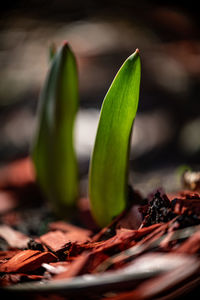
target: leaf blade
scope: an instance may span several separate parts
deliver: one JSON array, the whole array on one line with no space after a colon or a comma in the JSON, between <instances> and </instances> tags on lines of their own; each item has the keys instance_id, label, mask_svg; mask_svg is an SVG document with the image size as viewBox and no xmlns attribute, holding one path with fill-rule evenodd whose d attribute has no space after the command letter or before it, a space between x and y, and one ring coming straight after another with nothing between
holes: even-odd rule
<instances>
[{"instance_id":1,"label":"leaf blade","mask_svg":"<svg viewBox=\"0 0 200 300\"><path fill-rule=\"evenodd\" d=\"M35 138L32 151L32 155L35 167L37 179L39 184L47 197L52 203L56 211L63 212L65 215L65 210L74 205L78 192L78 172L76 155L74 150L73 133L74 123L78 107L79 100L78 89L78 77L75 57L68 44L64 44L54 55L48 75L39 99L40 106L39 111L39 118L38 127Z\"/></svg>"},{"instance_id":2,"label":"leaf blade","mask_svg":"<svg viewBox=\"0 0 200 300\"><path fill-rule=\"evenodd\" d=\"M102 105L99 123L96 136L95 144L90 164L89 177L89 194L92 213L95 219L100 226L105 226L126 207L126 202L128 167L128 161L130 144L130 140L133 122L136 114L138 105L141 70L139 52L137 49L124 63L118 72L111 85L105 97Z\"/></svg>"}]
</instances>

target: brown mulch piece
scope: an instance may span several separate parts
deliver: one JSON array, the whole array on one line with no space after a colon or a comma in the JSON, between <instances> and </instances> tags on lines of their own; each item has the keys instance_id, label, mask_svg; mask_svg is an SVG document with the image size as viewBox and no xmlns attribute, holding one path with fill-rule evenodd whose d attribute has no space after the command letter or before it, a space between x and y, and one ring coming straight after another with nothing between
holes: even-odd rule
<instances>
[{"instance_id":1,"label":"brown mulch piece","mask_svg":"<svg viewBox=\"0 0 200 300\"><path fill-rule=\"evenodd\" d=\"M0 251L0 263L5 262L5 260L7 260L11 258L18 253L22 251L19 249L15 249L17 250L10 250L4 251Z\"/></svg>"},{"instance_id":2,"label":"brown mulch piece","mask_svg":"<svg viewBox=\"0 0 200 300\"><path fill-rule=\"evenodd\" d=\"M30 238L24 234L23 234L20 232L15 230L9 226L5 225L0 225L0 237L4 239L7 243L10 248L17 248L22 249L27 247L27 244Z\"/></svg>"},{"instance_id":3,"label":"brown mulch piece","mask_svg":"<svg viewBox=\"0 0 200 300\"><path fill-rule=\"evenodd\" d=\"M55 253L57 253L61 251L65 251L68 247L68 245L70 242L71 241L67 240L66 235L61 231L57 230L55 231L51 231L43 235L39 238L39 241L43 244L51 251Z\"/></svg>"},{"instance_id":4,"label":"brown mulch piece","mask_svg":"<svg viewBox=\"0 0 200 300\"><path fill-rule=\"evenodd\" d=\"M200 218L200 194L197 192L183 191L175 195L167 195L160 191L157 191L143 200L143 205L133 204L130 208L114 219L111 224L96 233L62 221L48 223L48 231L40 236L30 238L5 225L0 225L0 237L6 242L8 250L0 251L0 285L5 286L32 280L47 281L68 280L84 274L96 274L100 272L114 272L124 269L148 253L158 254L163 253L167 255L185 255L189 258L193 258L195 262L193 266L189 264L177 268L138 283L132 290L118 293L114 296L106 295L102 299L106 298L116 300L141 299L153 299L162 294L176 293L183 286L182 282L199 279L200 269L199 255L200 251L200 236L199 232ZM190 234L185 236L185 229L191 230L191 228L195 229Z\"/></svg>"},{"instance_id":5,"label":"brown mulch piece","mask_svg":"<svg viewBox=\"0 0 200 300\"><path fill-rule=\"evenodd\" d=\"M63 221L59 221L55 222L49 223L49 230L59 230L67 233L74 234L80 234L80 238L84 240L83 241L87 240L92 234L92 231L70 224Z\"/></svg>"},{"instance_id":6,"label":"brown mulch piece","mask_svg":"<svg viewBox=\"0 0 200 300\"><path fill-rule=\"evenodd\" d=\"M53 262L57 260L57 258L53 253L49 252L43 252L31 250L24 250L19 252L8 260L8 261L3 262L0 266L0 272L5 273L19 273L23 272L24 273L28 273L36 270L41 267L42 263L46 263Z\"/></svg>"},{"instance_id":7,"label":"brown mulch piece","mask_svg":"<svg viewBox=\"0 0 200 300\"><path fill-rule=\"evenodd\" d=\"M200 232L196 232L189 238L179 247L174 251L177 253L184 253L191 254L200 253Z\"/></svg>"},{"instance_id":8,"label":"brown mulch piece","mask_svg":"<svg viewBox=\"0 0 200 300\"><path fill-rule=\"evenodd\" d=\"M51 231L41 236L38 240L43 244L50 250L55 253L59 254L61 252L65 253L64 252L70 249L70 248L73 243L78 244L87 243L85 242L90 241L90 239L88 235L79 231L79 228L76 232L75 228L73 231L69 232L64 232L59 230Z\"/></svg>"},{"instance_id":9,"label":"brown mulch piece","mask_svg":"<svg viewBox=\"0 0 200 300\"><path fill-rule=\"evenodd\" d=\"M28 183L34 182L35 181L35 177L33 164L31 158L30 160L30 156L25 158L21 159L10 163L0 168L0 188L3 189L10 187L22 187Z\"/></svg>"},{"instance_id":10,"label":"brown mulch piece","mask_svg":"<svg viewBox=\"0 0 200 300\"><path fill-rule=\"evenodd\" d=\"M73 261L67 270L59 274L52 277L52 280L68 279L85 273L85 269L89 261L91 253L86 252L82 254L77 258L77 259Z\"/></svg>"}]
</instances>

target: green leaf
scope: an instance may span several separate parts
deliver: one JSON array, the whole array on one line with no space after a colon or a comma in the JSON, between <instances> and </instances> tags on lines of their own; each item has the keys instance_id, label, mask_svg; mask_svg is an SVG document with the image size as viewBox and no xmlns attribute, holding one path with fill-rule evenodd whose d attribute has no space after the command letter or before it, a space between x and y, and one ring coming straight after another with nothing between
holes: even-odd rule
<instances>
[{"instance_id":1,"label":"green leaf","mask_svg":"<svg viewBox=\"0 0 200 300\"><path fill-rule=\"evenodd\" d=\"M102 227L107 225L111 220L126 208L127 200L128 163L129 161L130 140L133 124L136 114L138 105L141 73L141 66L138 48L124 63L118 72L107 93L103 102L94 148L90 163L89 182L89 194L91 205L91 211L98 225Z\"/></svg>"},{"instance_id":2,"label":"green leaf","mask_svg":"<svg viewBox=\"0 0 200 300\"><path fill-rule=\"evenodd\" d=\"M73 139L73 129L79 101L78 88L78 79L76 61L73 53L68 44L66 42L55 54L52 59L51 65L43 88L39 99L38 126L34 141L32 155L36 172L37 180L47 197L52 203L56 211L65 215L70 211L70 207L74 206L78 192L78 171Z\"/></svg>"}]
</instances>

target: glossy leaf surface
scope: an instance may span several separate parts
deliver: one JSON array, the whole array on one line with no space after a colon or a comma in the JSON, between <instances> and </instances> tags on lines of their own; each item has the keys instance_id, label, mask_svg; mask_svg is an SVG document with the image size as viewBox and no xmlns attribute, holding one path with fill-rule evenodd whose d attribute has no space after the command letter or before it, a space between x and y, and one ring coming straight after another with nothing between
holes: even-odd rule
<instances>
[{"instance_id":1,"label":"glossy leaf surface","mask_svg":"<svg viewBox=\"0 0 200 300\"><path fill-rule=\"evenodd\" d=\"M97 223L102 227L107 225L111 220L125 209L127 201L127 189L128 169L130 140L133 124L136 114L138 105L141 73L141 66L139 52L137 49L124 63L118 72L111 85L106 95L102 105L99 123L93 152L90 164L89 185L89 194L92 213Z\"/></svg>"}]
</instances>

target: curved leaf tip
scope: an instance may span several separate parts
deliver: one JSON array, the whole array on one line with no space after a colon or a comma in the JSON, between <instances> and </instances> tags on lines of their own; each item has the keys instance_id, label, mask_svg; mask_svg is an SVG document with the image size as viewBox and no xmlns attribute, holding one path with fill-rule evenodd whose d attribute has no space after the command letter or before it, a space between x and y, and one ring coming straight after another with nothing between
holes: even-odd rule
<instances>
[{"instance_id":1,"label":"curved leaf tip","mask_svg":"<svg viewBox=\"0 0 200 300\"><path fill-rule=\"evenodd\" d=\"M89 180L89 194L92 213L97 223L102 227L108 224L116 216L126 208L129 154L130 140L133 124L136 114L138 105L141 73L141 65L140 60L139 51L137 48L134 53L128 57L118 72L111 85L105 97L102 105L99 123L94 147L90 163Z\"/></svg>"}]
</instances>

